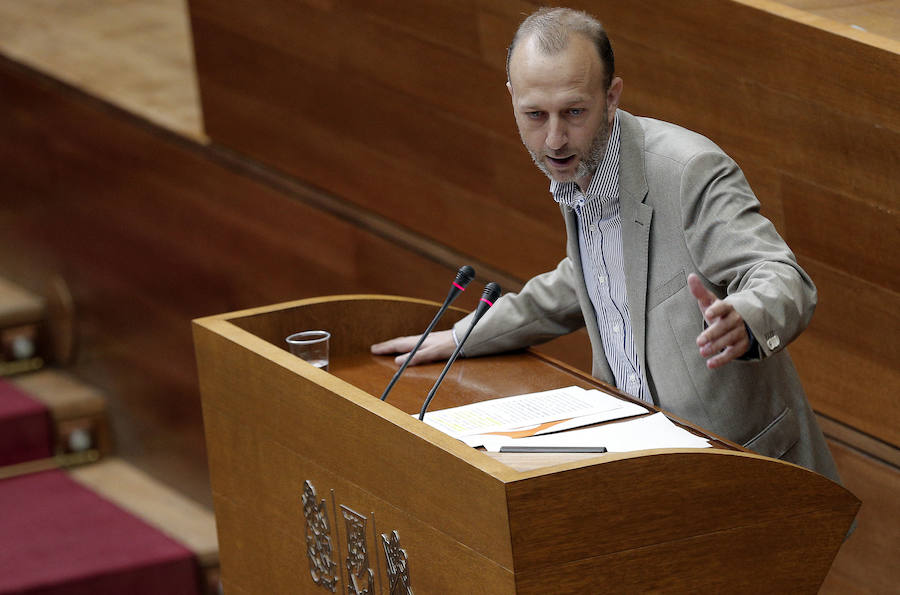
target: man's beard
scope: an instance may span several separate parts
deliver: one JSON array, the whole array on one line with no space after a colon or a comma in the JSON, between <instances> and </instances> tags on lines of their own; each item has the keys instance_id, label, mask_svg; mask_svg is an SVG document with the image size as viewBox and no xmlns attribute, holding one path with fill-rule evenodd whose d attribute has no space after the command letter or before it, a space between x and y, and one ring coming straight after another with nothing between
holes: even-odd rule
<instances>
[{"instance_id":1,"label":"man's beard","mask_svg":"<svg viewBox=\"0 0 900 595\"><path fill-rule=\"evenodd\" d=\"M535 165L550 179L560 182L566 182L577 181L586 178L590 180L604 158L608 141L609 131L608 122L604 119L593 140L587 154L578 153L579 162L575 172L569 179L557 180L543 159L546 155L539 155L534 151L528 149Z\"/></svg>"}]
</instances>

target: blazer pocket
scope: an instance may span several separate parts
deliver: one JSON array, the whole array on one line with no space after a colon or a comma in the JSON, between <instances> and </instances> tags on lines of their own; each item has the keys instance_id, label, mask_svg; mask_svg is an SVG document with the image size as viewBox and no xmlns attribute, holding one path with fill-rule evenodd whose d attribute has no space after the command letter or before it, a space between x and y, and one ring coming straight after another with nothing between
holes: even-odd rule
<instances>
[{"instance_id":1,"label":"blazer pocket","mask_svg":"<svg viewBox=\"0 0 900 595\"><path fill-rule=\"evenodd\" d=\"M780 458L795 444L799 441L799 434L798 425L794 411L790 407L786 407L781 413L759 433L744 444L743 446L757 453L774 458Z\"/></svg>"},{"instance_id":2,"label":"blazer pocket","mask_svg":"<svg viewBox=\"0 0 900 595\"><path fill-rule=\"evenodd\" d=\"M653 290L651 292L648 298L647 307L648 312L670 297L677 293L681 289L687 285L685 272L681 270L672 278Z\"/></svg>"}]
</instances>

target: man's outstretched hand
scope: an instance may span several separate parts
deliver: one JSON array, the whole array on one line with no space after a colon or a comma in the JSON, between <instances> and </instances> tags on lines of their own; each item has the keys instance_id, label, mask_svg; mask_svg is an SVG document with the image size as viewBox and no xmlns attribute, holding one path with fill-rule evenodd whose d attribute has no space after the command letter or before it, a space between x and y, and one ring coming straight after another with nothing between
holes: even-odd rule
<instances>
[{"instance_id":1,"label":"man's outstretched hand","mask_svg":"<svg viewBox=\"0 0 900 595\"><path fill-rule=\"evenodd\" d=\"M689 274L688 281L691 293L696 298L701 312L708 325L706 329L698 336L697 343L701 356L707 359L707 368L717 368L745 354L751 345L744 320L731 304L718 298L704 286L697 275Z\"/></svg>"},{"instance_id":2,"label":"man's outstretched hand","mask_svg":"<svg viewBox=\"0 0 900 595\"><path fill-rule=\"evenodd\" d=\"M414 365L446 360L451 356L456 347L451 330L431 332L412 360L409 365ZM387 355L400 354L394 360L397 365L402 365L409 353L415 346L420 336L416 335L396 338L372 345L370 349L372 354L381 355Z\"/></svg>"}]
</instances>

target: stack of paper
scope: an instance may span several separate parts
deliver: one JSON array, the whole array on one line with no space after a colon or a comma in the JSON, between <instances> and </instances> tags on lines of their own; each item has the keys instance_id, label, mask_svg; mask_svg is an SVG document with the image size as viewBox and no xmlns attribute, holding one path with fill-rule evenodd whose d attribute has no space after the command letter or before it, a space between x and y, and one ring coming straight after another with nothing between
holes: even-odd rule
<instances>
[{"instance_id":1,"label":"stack of paper","mask_svg":"<svg viewBox=\"0 0 900 595\"><path fill-rule=\"evenodd\" d=\"M428 413L423 417L426 423L472 446L479 446L495 439L506 441L519 439L647 413L645 407L596 390L588 390L572 386L552 390L491 400Z\"/></svg>"},{"instance_id":2,"label":"stack of paper","mask_svg":"<svg viewBox=\"0 0 900 595\"><path fill-rule=\"evenodd\" d=\"M656 414L622 422L549 435L515 439L511 439L501 436L487 436L481 441L489 452L498 452L502 446L555 447L566 447L603 446L610 452L627 452L641 450L669 448L711 448L708 440L695 435L671 422L662 412Z\"/></svg>"}]
</instances>

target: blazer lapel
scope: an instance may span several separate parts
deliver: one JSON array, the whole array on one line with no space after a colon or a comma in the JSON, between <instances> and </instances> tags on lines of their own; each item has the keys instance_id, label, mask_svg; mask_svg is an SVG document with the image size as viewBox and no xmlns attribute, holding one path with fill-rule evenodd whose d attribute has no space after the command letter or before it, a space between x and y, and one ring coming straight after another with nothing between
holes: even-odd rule
<instances>
[{"instance_id":1,"label":"blazer lapel","mask_svg":"<svg viewBox=\"0 0 900 595\"><path fill-rule=\"evenodd\" d=\"M625 278L628 302L635 342L641 362L642 369L646 372L646 304L650 230L653 208L644 203L648 192L644 159L644 143L643 130L635 117L620 110L620 157L619 184Z\"/></svg>"}]
</instances>

